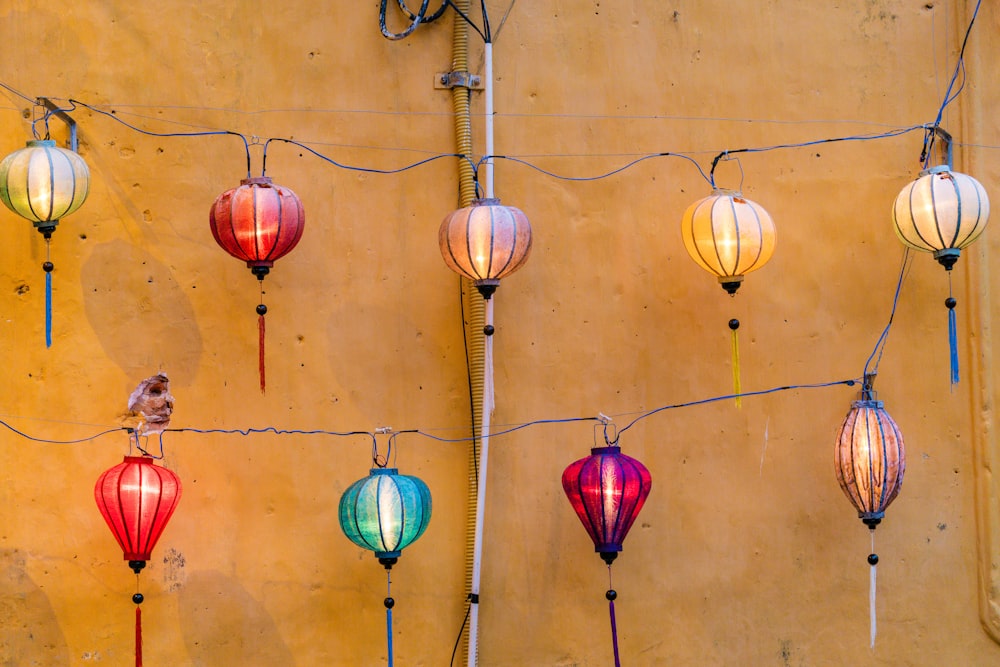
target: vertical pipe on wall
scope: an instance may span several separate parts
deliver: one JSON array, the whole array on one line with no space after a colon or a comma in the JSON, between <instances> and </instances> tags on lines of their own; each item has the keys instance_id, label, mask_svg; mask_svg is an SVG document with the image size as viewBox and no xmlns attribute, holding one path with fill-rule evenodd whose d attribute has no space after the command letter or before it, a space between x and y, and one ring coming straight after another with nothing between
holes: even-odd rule
<instances>
[{"instance_id":1,"label":"vertical pipe on wall","mask_svg":"<svg viewBox=\"0 0 1000 667\"><path fill-rule=\"evenodd\" d=\"M467 665L471 667L478 665L478 635L479 589L481 570L490 429L492 412L494 405L494 389L492 337L481 332L473 332L484 344L482 406L478 488L476 498L476 511L473 553L473 564L471 588L472 601L469 623L469 645ZM485 193L487 198L494 198L493 160L493 97L492 44L487 40L484 46L484 81L485 159L484 163ZM484 300L485 313L484 324L490 328L493 323L493 298Z\"/></svg>"},{"instance_id":2,"label":"vertical pipe on wall","mask_svg":"<svg viewBox=\"0 0 1000 667\"><path fill-rule=\"evenodd\" d=\"M468 358L473 434L469 455L467 500L465 588L468 598L473 601L473 571L476 565L474 554L479 483L479 444L476 439L480 432L480 421L483 410L484 371L485 361L485 340L482 332L485 325L486 310L484 301L467 278L461 278L461 284L463 325L468 343ZM469 206L476 197L475 174L471 161L473 150L472 144L470 88L457 86L452 91L457 154L469 156L470 160L459 160L459 207ZM452 72L469 72L468 47L469 29L463 18L455 11L453 37ZM470 627L463 637L464 648L468 651L475 645L475 635ZM470 0L456 0L456 6L467 16L470 10ZM470 618L478 603L472 602L470 609ZM478 579L474 590L478 596Z\"/></svg>"}]
</instances>

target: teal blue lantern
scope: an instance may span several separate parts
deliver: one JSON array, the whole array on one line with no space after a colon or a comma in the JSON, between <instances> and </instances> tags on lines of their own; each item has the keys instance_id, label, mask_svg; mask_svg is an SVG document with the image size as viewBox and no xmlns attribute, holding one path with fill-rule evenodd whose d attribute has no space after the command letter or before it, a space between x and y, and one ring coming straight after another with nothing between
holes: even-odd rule
<instances>
[{"instance_id":1,"label":"teal blue lantern","mask_svg":"<svg viewBox=\"0 0 1000 667\"><path fill-rule=\"evenodd\" d=\"M428 526L431 515L431 497L427 485L417 477L402 475L394 468L374 467L368 477L357 481L347 488L339 502L339 522L346 536L357 545L373 551L381 564L385 567L387 576L387 597L383 600L386 610L388 657L388 667L393 667L392 612L395 602L391 595L390 570L397 561L403 549L420 537Z\"/></svg>"},{"instance_id":2,"label":"teal blue lantern","mask_svg":"<svg viewBox=\"0 0 1000 667\"><path fill-rule=\"evenodd\" d=\"M398 474L397 468L372 468L369 476L354 483L347 489L341 498L339 506L339 520L345 535L358 546L374 551L380 563L388 569L395 564L403 549L421 536L428 526L431 515L431 497L427 485L417 477Z\"/></svg>"}]
</instances>

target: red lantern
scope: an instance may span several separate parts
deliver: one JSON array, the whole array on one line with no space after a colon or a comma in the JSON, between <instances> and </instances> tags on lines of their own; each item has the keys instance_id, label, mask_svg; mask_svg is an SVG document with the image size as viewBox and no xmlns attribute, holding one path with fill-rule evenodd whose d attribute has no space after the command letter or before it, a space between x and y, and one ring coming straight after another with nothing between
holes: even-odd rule
<instances>
[{"instance_id":1,"label":"red lantern","mask_svg":"<svg viewBox=\"0 0 1000 667\"><path fill-rule=\"evenodd\" d=\"M175 509L181 495L181 485L178 477L170 470L154 464L150 456L127 456L122 463L111 468L102 474L95 487L95 498L99 509L123 551L124 558L137 574L149 559L152 550Z\"/></svg>"},{"instance_id":2,"label":"red lantern","mask_svg":"<svg viewBox=\"0 0 1000 667\"><path fill-rule=\"evenodd\" d=\"M300 199L290 189L273 183L269 176L243 179L239 187L226 191L216 199L210 211L210 225L213 236L218 244L235 258L245 261L253 274L261 281L261 303L257 306L259 342L259 371L261 392L265 390L264 355L265 315L268 309L263 303L263 280L275 262L293 249L301 238L304 226L304 212Z\"/></svg>"},{"instance_id":3,"label":"red lantern","mask_svg":"<svg viewBox=\"0 0 1000 667\"><path fill-rule=\"evenodd\" d=\"M122 549L124 558L137 576L151 556L151 552L175 509L181 494L181 485L178 477L170 470L154 464L152 458L147 456L126 456L123 462L104 472L95 485L95 498L100 511ZM136 605L136 667L142 667L141 634L141 613L139 605L143 602L143 594L136 592L131 599Z\"/></svg>"},{"instance_id":4,"label":"red lantern","mask_svg":"<svg viewBox=\"0 0 1000 667\"><path fill-rule=\"evenodd\" d=\"M637 460L622 454L617 444L593 449L590 456L576 461L566 468L562 476L563 487L573 507L595 545L595 549L610 568L622 548L622 544L644 503L651 489L651 476L645 466ZM605 593L609 606L615 667L620 666L614 604L618 594L612 587Z\"/></svg>"}]
</instances>

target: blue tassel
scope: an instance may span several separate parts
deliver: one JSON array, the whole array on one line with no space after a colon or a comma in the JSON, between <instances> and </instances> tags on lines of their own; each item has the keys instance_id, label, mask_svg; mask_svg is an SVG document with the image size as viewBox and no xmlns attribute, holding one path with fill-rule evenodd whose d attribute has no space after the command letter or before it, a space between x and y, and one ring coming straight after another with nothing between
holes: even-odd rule
<instances>
[{"instance_id":1,"label":"blue tassel","mask_svg":"<svg viewBox=\"0 0 1000 667\"><path fill-rule=\"evenodd\" d=\"M45 325L46 347L49 348L52 344L52 274L48 270L45 275Z\"/></svg>"},{"instance_id":2,"label":"blue tassel","mask_svg":"<svg viewBox=\"0 0 1000 667\"><path fill-rule=\"evenodd\" d=\"M951 384L957 384L959 381L959 365L957 343L957 320L955 310L956 300L950 296L945 302L948 309L948 325L950 356Z\"/></svg>"},{"instance_id":3,"label":"blue tassel","mask_svg":"<svg viewBox=\"0 0 1000 667\"><path fill-rule=\"evenodd\" d=\"M391 608L387 608L386 611L387 624L388 662L388 667L393 667L394 662L393 653L392 628L392 613Z\"/></svg>"}]
</instances>

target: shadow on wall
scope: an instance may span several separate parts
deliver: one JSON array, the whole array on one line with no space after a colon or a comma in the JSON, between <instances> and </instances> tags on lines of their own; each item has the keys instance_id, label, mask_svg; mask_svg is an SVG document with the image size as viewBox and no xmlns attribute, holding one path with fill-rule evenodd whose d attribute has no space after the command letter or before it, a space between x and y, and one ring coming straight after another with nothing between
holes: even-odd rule
<instances>
[{"instance_id":1,"label":"shadow on wall","mask_svg":"<svg viewBox=\"0 0 1000 667\"><path fill-rule=\"evenodd\" d=\"M278 665L290 667L295 664L294 658L282 639L273 620L264 607L233 579L215 571L203 571L190 574L179 592L181 627L192 667L215 667L221 665L240 665L244 667L268 667Z\"/></svg>"},{"instance_id":2,"label":"shadow on wall","mask_svg":"<svg viewBox=\"0 0 1000 667\"><path fill-rule=\"evenodd\" d=\"M202 340L192 304L172 274L170 268L145 251L119 239L96 247L81 268L81 282L86 315L106 354L130 377L146 377L151 369L165 371L175 385L186 386L192 383L198 369L202 348Z\"/></svg>"},{"instance_id":3,"label":"shadow on wall","mask_svg":"<svg viewBox=\"0 0 1000 667\"><path fill-rule=\"evenodd\" d=\"M0 624L5 630L0 636L0 664L4 667L19 667L29 665L67 666L71 664L69 648L56 619L54 611L47 596L31 579L26 572L24 555L17 550L0 550Z\"/></svg>"}]
</instances>

